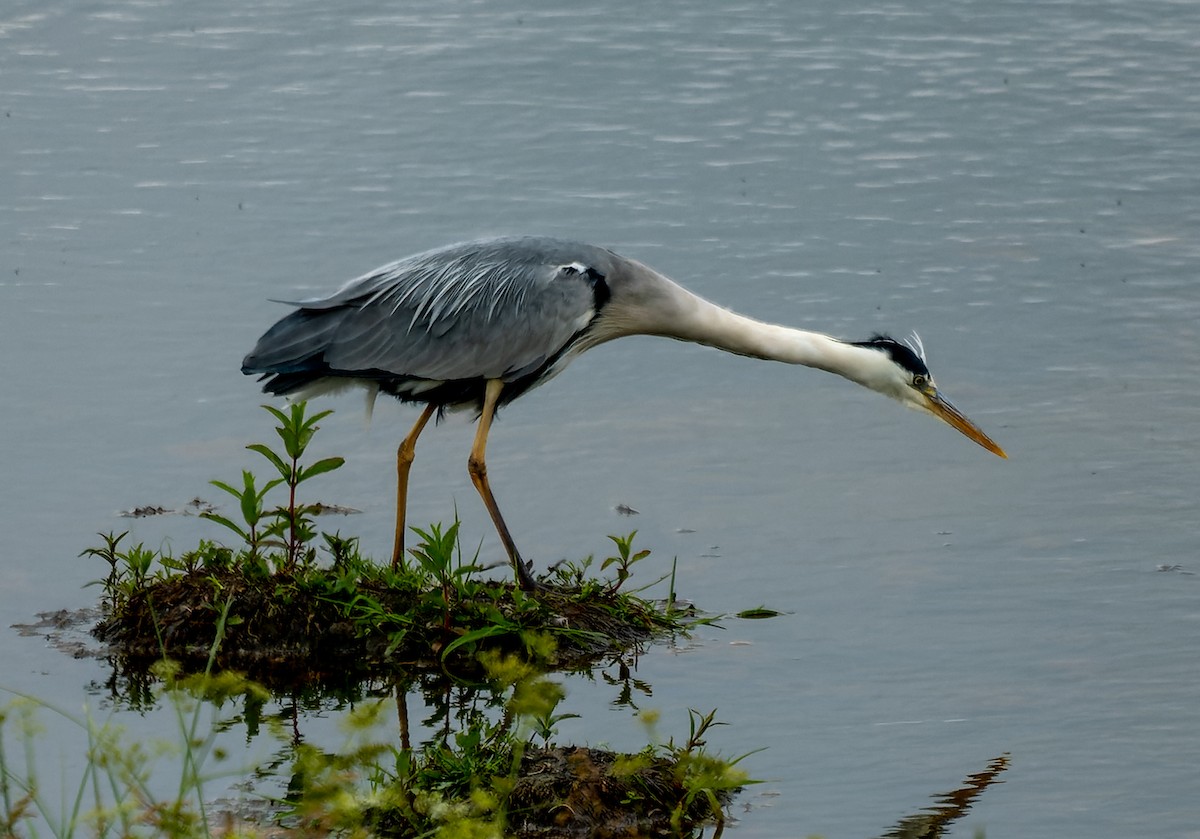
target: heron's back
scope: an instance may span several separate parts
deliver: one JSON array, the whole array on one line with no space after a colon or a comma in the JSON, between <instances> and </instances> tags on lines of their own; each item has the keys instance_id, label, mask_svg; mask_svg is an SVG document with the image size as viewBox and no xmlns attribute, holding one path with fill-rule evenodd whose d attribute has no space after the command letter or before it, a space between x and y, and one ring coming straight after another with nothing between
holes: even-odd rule
<instances>
[{"instance_id":1,"label":"heron's back","mask_svg":"<svg viewBox=\"0 0 1200 839\"><path fill-rule=\"evenodd\" d=\"M621 258L604 249L585 244L544 238L521 238L469 242L423 253L383 267L352 281L329 297L296 303L297 309L270 328L243 362L243 373L263 375L265 391L286 396L357 383L377 388L404 400L449 405L478 403L485 381L497 378L508 383L502 401L509 401L558 371L608 298L604 276Z\"/></svg>"}]
</instances>

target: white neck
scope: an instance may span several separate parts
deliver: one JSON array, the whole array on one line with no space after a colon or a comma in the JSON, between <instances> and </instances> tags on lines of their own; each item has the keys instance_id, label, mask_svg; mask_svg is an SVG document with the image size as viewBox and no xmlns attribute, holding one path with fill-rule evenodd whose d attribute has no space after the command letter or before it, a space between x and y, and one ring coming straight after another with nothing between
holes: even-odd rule
<instances>
[{"instance_id":1,"label":"white neck","mask_svg":"<svg viewBox=\"0 0 1200 839\"><path fill-rule=\"evenodd\" d=\"M821 369L844 377L872 389L885 390L884 382L890 379L894 365L885 355L875 350L846 343L824 334L759 321L733 312L695 295L659 274L651 286L640 289L638 294L623 307L615 298L606 319L599 341L631 334L657 335L709 346L740 355Z\"/></svg>"}]
</instances>

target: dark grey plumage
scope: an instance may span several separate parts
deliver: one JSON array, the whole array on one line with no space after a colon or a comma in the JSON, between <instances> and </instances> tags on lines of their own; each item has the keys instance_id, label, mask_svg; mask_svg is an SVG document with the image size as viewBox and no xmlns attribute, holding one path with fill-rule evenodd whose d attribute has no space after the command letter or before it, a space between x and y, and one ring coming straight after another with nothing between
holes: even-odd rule
<instances>
[{"instance_id":1,"label":"dark grey plumage","mask_svg":"<svg viewBox=\"0 0 1200 839\"><path fill-rule=\"evenodd\" d=\"M441 407L480 404L487 379L504 380L503 405L557 373L586 334L610 294L604 277L621 257L595 246L546 238L520 238L458 244L409 257L355 279L329 297L296 302L297 310L268 329L242 363L242 371L266 377L265 390L278 396L319 392L347 384L365 384L409 402L433 403Z\"/></svg>"}]
</instances>

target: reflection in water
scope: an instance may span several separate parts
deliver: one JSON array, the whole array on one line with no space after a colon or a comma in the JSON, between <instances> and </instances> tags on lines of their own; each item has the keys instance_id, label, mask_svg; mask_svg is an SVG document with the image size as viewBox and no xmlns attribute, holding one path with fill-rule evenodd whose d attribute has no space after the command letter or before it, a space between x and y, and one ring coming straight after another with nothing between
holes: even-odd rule
<instances>
[{"instance_id":1,"label":"reflection in water","mask_svg":"<svg viewBox=\"0 0 1200 839\"><path fill-rule=\"evenodd\" d=\"M880 839L936 839L943 836L946 828L966 814L974 802L985 789L995 783L1002 783L997 776L1008 768L1010 762L1008 754L1003 754L990 762L985 770L967 777L961 788L935 796L938 804L917 814L904 818Z\"/></svg>"},{"instance_id":2,"label":"reflection in water","mask_svg":"<svg viewBox=\"0 0 1200 839\"><path fill-rule=\"evenodd\" d=\"M412 748L408 706L411 699L419 696L423 710L414 730L424 733L420 747L446 740L453 732L492 723L503 714L504 691L477 672L453 672L443 669L416 668L370 678L349 675L342 681L330 679L310 684L254 679L269 691L277 711L266 715L293 731L295 743L303 741L304 719L345 711L361 703L392 697L398 705L400 746L405 750ZM154 666L138 666L91 643L89 647L71 641L67 629L81 636L95 620L94 610L44 615L40 623L19 627L27 634L40 631L53 645L64 651L102 660L107 664L107 678L90 682L89 693L104 698L112 707L144 714L162 706L164 693L163 672ZM553 674L602 682L616 691L608 705L641 711L634 697L654 695L651 684L635 676L639 657L636 651L598 659L588 670L576 667L553 670ZM248 740L258 736L265 704L248 698L246 707L226 718L225 728L244 724Z\"/></svg>"},{"instance_id":3,"label":"reflection in water","mask_svg":"<svg viewBox=\"0 0 1200 839\"><path fill-rule=\"evenodd\" d=\"M421 669L374 679L348 679L345 684L271 685L273 711L264 700L248 693L239 708L228 708L216 717L215 728L223 733L242 728L248 742L267 732L290 732L255 773L258 778L287 777L298 747L307 740L305 723L333 712L346 711L365 702L389 698L396 704L396 749L407 754L429 749L455 750L459 736L474 732L500 738L513 730L515 721L506 701L507 687L441 670ZM145 713L163 703L163 689L159 672L132 667L91 644L86 645L72 638L87 638L86 627L95 621L94 611L42 615L40 623L21 628L27 634L44 634L56 648L76 654L108 659L110 674L104 684L92 683L92 694L103 694L113 706ZM1005 753L991 761L983 771L968 776L960 788L934 796L936 804L900 821L879 839L936 839L966 814L979 796L1009 767L1010 757ZM638 697L653 697L653 685L635 676L639 657L634 653L596 661L589 670L566 671L617 690L609 705L639 711ZM550 747L555 731L550 717L538 734L545 742L540 753L560 759L576 747ZM423 708L416 726L410 720L411 704L418 697ZM607 753L585 750L592 758L612 759ZM298 782L294 774L288 778L289 790ZM571 775L566 781L577 785L581 778Z\"/></svg>"},{"instance_id":4,"label":"reflection in water","mask_svg":"<svg viewBox=\"0 0 1200 839\"><path fill-rule=\"evenodd\" d=\"M609 703L614 707L627 707L634 711L642 710L634 700L634 690L650 698L653 694L652 686L646 681L633 676L633 671L636 667L636 657L630 657L629 661L619 657L615 657L606 666L596 668L596 672L606 684L618 688L618 696ZM615 667L615 674L609 671Z\"/></svg>"},{"instance_id":5,"label":"reflection in water","mask_svg":"<svg viewBox=\"0 0 1200 839\"><path fill-rule=\"evenodd\" d=\"M270 777L286 782L289 796L304 786L303 770L295 763L297 751L308 739L305 728L312 719L376 700L394 701L396 729L394 735L382 731L383 742L412 761L417 753L433 751L453 757L465 749L464 743L495 743L519 731L509 698L511 686L430 669L339 686L319 685L288 689L275 686L271 710L264 698L247 693L240 708L228 708L214 716L214 730L223 733L242 728L248 741L268 732L286 734L253 774L260 781ZM548 803L564 789L606 790L613 785L610 763L622 757L606 751L554 744L555 722L573 714L555 716L548 710L532 729L519 735L525 744L529 766L521 765L524 818L536 820L554 808ZM879 839L936 839L968 812L976 800L1009 767L1010 757L1002 753L982 771L968 776L960 788L935 796L935 805L900 821ZM143 712L163 703L163 690L156 673L131 670L110 656L111 675L102 688L111 703ZM595 664L586 676L617 691L609 705L639 710L635 696L653 697L653 685L635 676L638 657L617 655ZM593 818L620 815L626 808L601 797L592 802ZM69 627L79 623L80 615L45 616L42 626ZM241 818L267 820L279 813L248 813L239 802L224 802ZM665 783L675 770L660 759L663 777L655 783ZM414 698L424 707L415 727L412 720ZM715 836L721 835L723 825L718 812ZM723 803L734 788L721 792ZM534 745L534 736L542 738L543 746ZM664 795L674 795L674 790L664 787ZM552 773L546 768L552 764L559 770ZM695 816L703 823L705 814Z\"/></svg>"}]
</instances>

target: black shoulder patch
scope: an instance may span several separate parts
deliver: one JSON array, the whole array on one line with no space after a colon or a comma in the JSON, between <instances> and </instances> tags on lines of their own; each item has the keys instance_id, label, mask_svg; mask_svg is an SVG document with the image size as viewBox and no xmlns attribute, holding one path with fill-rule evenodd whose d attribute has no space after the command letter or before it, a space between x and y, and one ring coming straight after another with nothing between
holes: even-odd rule
<instances>
[{"instance_id":1,"label":"black shoulder patch","mask_svg":"<svg viewBox=\"0 0 1200 839\"><path fill-rule=\"evenodd\" d=\"M886 335L876 334L866 341L860 342L850 342L855 346L873 349L886 353L894 362L915 375L929 376L929 371L925 363L917 353L910 347Z\"/></svg>"},{"instance_id":2,"label":"black shoulder patch","mask_svg":"<svg viewBox=\"0 0 1200 839\"><path fill-rule=\"evenodd\" d=\"M607 283L604 275L594 268L590 267L586 271L586 276L592 284L593 294L595 302L595 309L598 313L605 306L611 297L611 291Z\"/></svg>"},{"instance_id":3,"label":"black shoulder patch","mask_svg":"<svg viewBox=\"0 0 1200 839\"><path fill-rule=\"evenodd\" d=\"M605 275L593 267L587 266L580 262L560 266L559 270L564 276L581 278L591 286L594 299L594 308L598 313L611 298L611 291L605 280Z\"/></svg>"}]
</instances>

